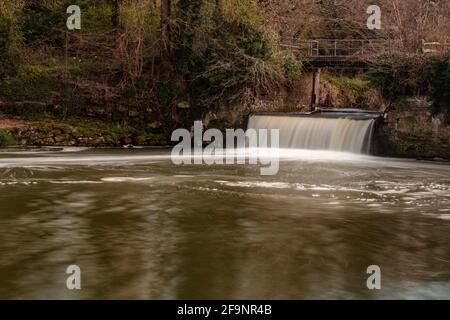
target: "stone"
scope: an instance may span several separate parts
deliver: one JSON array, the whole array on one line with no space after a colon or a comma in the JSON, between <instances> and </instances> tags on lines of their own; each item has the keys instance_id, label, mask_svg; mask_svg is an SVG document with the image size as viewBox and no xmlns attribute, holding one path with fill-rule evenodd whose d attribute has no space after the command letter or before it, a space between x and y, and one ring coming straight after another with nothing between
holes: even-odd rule
<instances>
[{"instance_id":1,"label":"stone","mask_svg":"<svg viewBox=\"0 0 450 320\"><path fill-rule=\"evenodd\" d=\"M67 142L68 138L68 136L62 135L55 135L54 139L56 143L60 144L66 142Z\"/></svg>"},{"instance_id":2,"label":"stone","mask_svg":"<svg viewBox=\"0 0 450 320\"><path fill-rule=\"evenodd\" d=\"M130 118L131 117L137 117L139 116L139 112L135 110L130 110L128 114Z\"/></svg>"},{"instance_id":3,"label":"stone","mask_svg":"<svg viewBox=\"0 0 450 320\"><path fill-rule=\"evenodd\" d=\"M132 138L129 136L122 136L120 139L121 144L123 145L127 145L132 144Z\"/></svg>"},{"instance_id":4,"label":"stone","mask_svg":"<svg viewBox=\"0 0 450 320\"><path fill-rule=\"evenodd\" d=\"M161 128L162 124L160 122L156 121L153 122L149 123L148 122L147 127L150 129L156 129Z\"/></svg>"},{"instance_id":5,"label":"stone","mask_svg":"<svg viewBox=\"0 0 450 320\"><path fill-rule=\"evenodd\" d=\"M178 103L177 107L181 109L188 109L190 108L190 104L188 102L184 101L179 103Z\"/></svg>"},{"instance_id":6,"label":"stone","mask_svg":"<svg viewBox=\"0 0 450 320\"><path fill-rule=\"evenodd\" d=\"M128 109L124 106L120 106L116 109L120 112L126 112L127 110Z\"/></svg>"}]
</instances>

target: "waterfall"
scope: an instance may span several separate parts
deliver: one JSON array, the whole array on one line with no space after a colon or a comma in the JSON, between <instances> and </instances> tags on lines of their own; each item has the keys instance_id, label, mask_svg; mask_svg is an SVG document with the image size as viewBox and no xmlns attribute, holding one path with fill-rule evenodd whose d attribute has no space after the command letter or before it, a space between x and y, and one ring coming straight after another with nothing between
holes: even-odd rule
<instances>
[{"instance_id":1,"label":"waterfall","mask_svg":"<svg viewBox=\"0 0 450 320\"><path fill-rule=\"evenodd\" d=\"M306 116L286 116L254 115L249 118L248 129L279 129L280 137L279 144L281 148L301 149L324 150L358 153L369 153L371 144L375 119L365 119L337 118Z\"/></svg>"}]
</instances>

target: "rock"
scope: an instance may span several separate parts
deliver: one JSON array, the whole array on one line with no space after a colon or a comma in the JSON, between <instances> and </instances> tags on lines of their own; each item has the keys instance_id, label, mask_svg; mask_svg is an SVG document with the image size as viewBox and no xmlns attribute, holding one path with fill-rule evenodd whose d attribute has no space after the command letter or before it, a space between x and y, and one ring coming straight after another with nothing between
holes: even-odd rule
<instances>
[{"instance_id":1,"label":"rock","mask_svg":"<svg viewBox=\"0 0 450 320\"><path fill-rule=\"evenodd\" d=\"M140 113L138 111L134 110L130 110L128 113L129 117L138 117Z\"/></svg>"},{"instance_id":2,"label":"rock","mask_svg":"<svg viewBox=\"0 0 450 320\"><path fill-rule=\"evenodd\" d=\"M77 140L80 145L84 145L87 144L88 140L86 137L78 137Z\"/></svg>"},{"instance_id":3,"label":"rock","mask_svg":"<svg viewBox=\"0 0 450 320\"><path fill-rule=\"evenodd\" d=\"M43 145L48 145L50 146L54 144L55 142L55 140L54 139L50 137L46 137L44 140L43 138L40 144Z\"/></svg>"},{"instance_id":4,"label":"rock","mask_svg":"<svg viewBox=\"0 0 450 320\"><path fill-rule=\"evenodd\" d=\"M147 126L150 129L157 129L162 127L162 123L157 121L153 121L155 122L148 123Z\"/></svg>"},{"instance_id":5,"label":"rock","mask_svg":"<svg viewBox=\"0 0 450 320\"><path fill-rule=\"evenodd\" d=\"M131 137L129 136L123 136L121 137L120 138L120 143L123 145L128 145L132 144L133 141Z\"/></svg>"},{"instance_id":6,"label":"rock","mask_svg":"<svg viewBox=\"0 0 450 320\"><path fill-rule=\"evenodd\" d=\"M105 140L101 137L94 137L96 138L91 138L90 141L91 144L96 146L101 145L104 141Z\"/></svg>"},{"instance_id":7,"label":"rock","mask_svg":"<svg viewBox=\"0 0 450 320\"><path fill-rule=\"evenodd\" d=\"M60 135L55 135L54 139L56 143L60 144L62 143L66 143L69 139L69 137L68 136L59 134Z\"/></svg>"},{"instance_id":8,"label":"rock","mask_svg":"<svg viewBox=\"0 0 450 320\"><path fill-rule=\"evenodd\" d=\"M178 103L177 107L181 109L188 109L190 108L190 104L188 102L184 101L179 103Z\"/></svg>"}]
</instances>

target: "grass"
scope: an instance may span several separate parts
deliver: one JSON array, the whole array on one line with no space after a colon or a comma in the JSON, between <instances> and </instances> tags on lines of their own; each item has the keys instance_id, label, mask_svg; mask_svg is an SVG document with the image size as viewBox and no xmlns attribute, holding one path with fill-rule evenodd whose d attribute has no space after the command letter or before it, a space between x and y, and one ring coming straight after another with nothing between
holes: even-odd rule
<instances>
[{"instance_id":1,"label":"grass","mask_svg":"<svg viewBox=\"0 0 450 320\"><path fill-rule=\"evenodd\" d=\"M346 77L335 77L327 75L323 75L323 79L335 86L339 89L343 91L349 91L353 93L357 97L364 97L370 89L368 82L357 78L354 79Z\"/></svg>"},{"instance_id":2,"label":"grass","mask_svg":"<svg viewBox=\"0 0 450 320\"><path fill-rule=\"evenodd\" d=\"M17 144L17 141L10 135L8 131L4 130L0 130L0 147L15 145Z\"/></svg>"}]
</instances>

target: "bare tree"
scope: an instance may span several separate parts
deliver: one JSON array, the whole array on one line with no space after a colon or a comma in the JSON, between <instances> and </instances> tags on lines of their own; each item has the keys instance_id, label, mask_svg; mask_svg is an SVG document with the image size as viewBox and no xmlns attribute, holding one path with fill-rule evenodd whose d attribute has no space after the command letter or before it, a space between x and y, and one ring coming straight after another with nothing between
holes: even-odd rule
<instances>
[{"instance_id":1,"label":"bare tree","mask_svg":"<svg viewBox=\"0 0 450 320\"><path fill-rule=\"evenodd\" d=\"M161 0L161 49L162 56L166 53L170 51L170 22L172 11L172 0Z\"/></svg>"},{"instance_id":2,"label":"bare tree","mask_svg":"<svg viewBox=\"0 0 450 320\"><path fill-rule=\"evenodd\" d=\"M112 17L111 15L112 24L114 27L118 27L119 26L120 14L120 0L112 0Z\"/></svg>"},{"instance_id":3,"label":"bare tree","mask_svg":"<svg viewBox=\"0 0 450 320\"><path fill-rule=\"evenodd\" d=\"M373 31L367 28L367 8L374 4L374 0L259 0L258 3L268 16L268 20L278 32L283 40L329 38L346 39L350 38L358 39L376 38L398 40L402 45L404 50L414 52L421 49L422 40L448 42L450 35L450 1L446 0L379 0L375 2L381 7L382 16L382 29Z\"/></svg>"}]
</instances>

